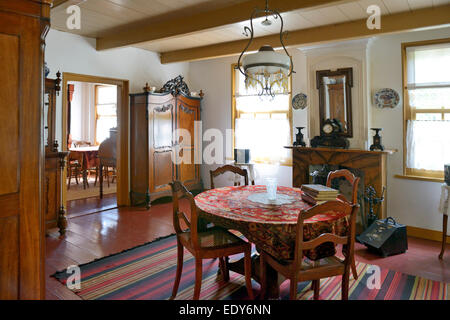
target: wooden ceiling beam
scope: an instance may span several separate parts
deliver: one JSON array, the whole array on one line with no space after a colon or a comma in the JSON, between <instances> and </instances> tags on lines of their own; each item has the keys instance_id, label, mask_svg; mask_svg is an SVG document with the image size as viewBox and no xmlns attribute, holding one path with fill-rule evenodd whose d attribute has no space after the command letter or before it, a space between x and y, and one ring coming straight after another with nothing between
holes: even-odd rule
<instances>
[{"instance_id":1,"label":"wooden ceiling beam","mask_svg":"<svg viewBox=\"0 0 450 320\"><path fill-rule=\"evenodd\" d=\"M54 9L65 4L76 5L78 5L83 2L88 1L86 0L53 0L52 6L51 9Z\"/></svg>"},{"instance_id":2,"label":"wooden ceiling beam","mask_svg":"<svg viewBox=\"0 0 450 320\"><path fill-rule=\"evenodd\" d=\"M311 45L336 41L341 41L375 36L385 34L403 32L410 30L447 25L450 25L450 4L438 7L421 9L415 11L398 13L390 15L382 16L381 23L381 29L369 30L366 25L367 20L365 19L337 24L298 30L289 32L288 36L285 42L286 46L291 46ZM247 44L249 39L228 42L193 48L166 52L160 54L161 63L165 64L176 62L201 60L235 55L240 54ZM263 45L270 45L275 48L280 47L279 34L260 37L254 39L248 51L256 51Z\"/></svg>"},{"instance_id":3,"label":"wooden ceiling beam","mask_svg":"<svg viewBox=\"0 0 450 320\"><path fill-rule=\"evenodd\" d=\"M219 27L248 20L255 7L264 8L265 4L264 0L249 0L244 2L235 4L222 8L218 9L191 15L187 14L185 16L154 23L149 19L148 23L144 23L139 27L132 27L128 28L125 26L123 31L104 36L97 39L97 50L103 50L126 46L178 36L184 35L205 30ZM334 5L351 1L351 0L278 0L268 4L269 8L278 10L281 13L301 9L322 7Z\"/></svg>"},{"instance_id":4,"label":"wooden ceiling beam","mask_svg":"<svg viewBox=\"0 0 450 320\"><path fill-rule=\"evenodd\" d=\"M71 0L53 0L52 6L51 8L53 9L66 3L70 1Z\"/></svg>"}]
</instances>

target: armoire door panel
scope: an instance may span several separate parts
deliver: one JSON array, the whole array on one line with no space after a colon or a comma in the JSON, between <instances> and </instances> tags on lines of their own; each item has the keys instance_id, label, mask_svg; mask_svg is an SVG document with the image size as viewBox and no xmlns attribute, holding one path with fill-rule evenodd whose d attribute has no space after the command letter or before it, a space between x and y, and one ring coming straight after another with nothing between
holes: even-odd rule
<instances>
[{"instance_id":1,"label":"armoire door panel","mask_svg":"<svg viewBox=\"0 0 450 320\"><path fill-rule=\"evenodd\" d=\"M180 101L178 103L178 114L177 116L178 120L178 124L177 129L184 129L188 131L191 135L191 139L190 143L184 140L184 144L194 145L194 130L195 122L198 118L198 107L190 106Z\"/></svg>"},{"instance_id":2,"label":"armoire door panel","mask_svg":"<svg viewBox=\"0 0 450 320\"><path fill-rule=\"evenodd\" d=\"M172 150L166 150L168 151L154 152L153 157L153 190L151 191L158 192L169 188L169 183L173 181Z\"/></svg>"},{"instance_id":3,"label":"armoire door panel","mask_svg":"<svg viewBox=\"0 0 450 320\"><path fill-rule=\"evenodd\" d=\"M18 216L11 216L13 217L0 218L0 246L1 250L0 259L0 300L10 300L17 299L19 295L18 291L19 285L19 242L18 244L19 235Z\"/></svg>"},{"instance_id":4,"label":"armoire door panel","mask_svg":"<svg viewBox=\"0 0 450 320\"><path fill-rule=\"evenodd\" d=\"M185 153L190 153L191 155L191 161L186 163L179 161L181 162L178 166L178 179L184 184L193 184L198 182L198 165L194 164L194 148L185 147L181 150L180 151L181 155L180 156Z\"/></svg>"},{"instance_id":5,"label":"armoire door panel","mask_svg":"<svg viewBox=\"0 0 450 320\"><path fill-rule=\"evenodd\" d=\"M0 167L2 171L2 179L0 185L0 195L17 193L19 189L19 165L20 161L19 156L19 86L20 73L19 62L20 52L19 37L15 35L0 34L0 69L2 73L8 75L8 81L2 81L0 88L0 138Z\"/></svg>"},{"instance_id":6,"label":"armoire door panel","mask_svg":"<svg viewBox=\"0 0 450 320\"><path fill-rule=\"evenodd\" d=\"M163 148L172 148L173 118L173 104L166 104L159 107L154 107L153 110L152 120L153 124L153 148L156 150Z\"/></svg>"}]
</instances>

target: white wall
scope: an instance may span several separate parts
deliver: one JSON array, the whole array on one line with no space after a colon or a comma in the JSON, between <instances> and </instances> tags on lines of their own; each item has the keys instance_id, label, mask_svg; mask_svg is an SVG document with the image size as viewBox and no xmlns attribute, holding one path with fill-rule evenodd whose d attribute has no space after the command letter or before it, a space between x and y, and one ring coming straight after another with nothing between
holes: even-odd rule
<instances>
[{"instance_id":1,"label":"white wall","mask_svg":"<svg viewBox=\"0 0 450 320\"><path fill-rule=\"evenodd\" d=\"M74 92L71 107L71 133L73 141L84 141L91 142L91 144L95 144L95 84L91 83L75 82L68 82L74 85Z\"/></svg>"},{"instance_id":2,"label":"white wall","mask_svg":"<svg viewBox=\"0 0 450 320\"><path fill-rule=\"evenodd\" d=\"M351 89L352 105L352 115L353 137L349 139L351 148L367 148L366 143L368 139L368 134L367 87L367 39L363 39L304 48L299 48L307 57L308 87L308 93L311 107L308 109L309 125L309 135L313 137L320 134L320 125L319 98L317 86L316 72L320 70L336 70L340 68L352 68L353 74L353 84Z\"/></svg>"},{"instance_id":3,"label":"white wall","mask_svg":"<svg viewBox=\"0 0 450 320\"><path fill-rule=\"evenodd\" d=\"M141 92L146 82L159 88L168 80L180 74L184 76L192 91L204 90L205 96L202 106L203 129L218 128L225 134L225 130L231 128L231 64L238 62L236 57L232 57L188 63L161 65L157 54L134 48L126 48L99 52L95 51L95 40L57 31L51 30L47 38L46 60L51 71L50 77L54 77L57 71L110 77L130 80L130 92ZM398 149L398 153L388 158L388 183L387 206L389 215L408 225L427 229L440 230L442 217L437 213L439 194L439 183L414 181L394 178L394 174L402 174L403 126L402 104L393 110L379 110L369 104L367 116L369 127L382 127L383 142L386 147ZM401 43L439 38L446 38L450 36L450 28L445 29L432 30L377 37L369 42L368 57L368 74L367 81L370 93L385 87L396 89L401 95L402 84ZM293 56L296 73L293 77L293 93L308 92L308 83L307 58L300 50L289 49ZM287 186L292 186L292 167L283 167L275 168L264 166L258 166L261 175L278 170L279 184ZM293 126L308 126L308 109L293 112ZM217 166L202 165L202 176L206 188L209 186L209 170ZM61 95L57 105L57 137L61 136Z\"/></svg>"},{"instance_id":4,"label":"white wall","mask_svg":"<svg viewBox=\"0 0 450 320\"><path fill-rule=\"evenodd\" d=\"M179 63L166 65L162 65L157 54L140 49L132 48L122 48L98 52L95 48L95 39L83 37L51 29L46 39L45 59L51 71L49 78L55 78L57 71L99 76L119 79L130 80L130 93L134 93L141 92L147 81L151 87L152 86L159 88L167 81L181 74L189 84L188 78L189 63ZM62 117L61 112L62 104L60 95L57 102L57 115L56 136L61 145ZM195 91L194 87L191 91Z\"/></svg>"},{"instance_id":5,"label":"white wall","mask_svg":"<svg viewBox=\"0 0 450 320\"><path fill-rule=\"evenodd\" d=\"M367 53L367 75L363 75L367 84L367 97L362 97L362 106L354 105L353 109L366 105L365 116L368 126L367 130L372 127L382 127L383 144L388 148L400 150L394 155L388 157L388 191L386 199L389 216L396 218L399 222L411 226L440 231L442 227L442 217L437 211L440 192L440 184L436 183L399 179L393 177L397 174L402 174L403 124L402 102L398 107L392 110L379 110L372 106L370 97L375 90L386 87L395 89L402 95L402 76L401 43L439 38L448 38L450 34L450 28L444 29L413 32L377 37L369 42ZM237 62L237 57L230 57L190 63L189 79L193 85L204 90L205 96L203 103L202 117L204 130L211 128L219 128L224 134L226 129L231 129L231 64ZM300 50L289 49L293 56L296 73L293 77L293 93L308 92L308 80L307 57ZM280 185L292 186L292 167L280 167L278 173ZM301 111L294 111L293 118L293 126L308 126L308 109ZM206 187L209 187L209 169L217 167L204 165L202 169L202 177ZM371 133L367 145L372 143ZM267 170L259 166L261 173ZM222 184L228 183L223 180Z\"/></svg>"},{"instance_id":6,"label":"white wall","mask_svg":"<svg viewBox=\"0 0 450 320\"><path fill-rule=\"evenodd\" d=\"M220 129L225 137L226 129L231 129L231 87L232 83L231 78L231 65L237 63L238 57L231 57L194 62L191 63L189 76L190 82L193 87L201 89L206 93L202 105L202 111L203 131L213 128ZM256 165L257 182L262 183L262 178L267 175L276 175L279 179L279 184L285 186L292 186L292 167L284 166L279 167L263 165ZM306 74L302 72L306 67L306 58L299 50L290 50L293 57L294 66L297 73L293 75L293 92L307 92L307 83ZM294 126L300 126L307 127L307 109L303 110L293 111L293 120ZM209 187L209 171L218 167L220 165L203 165L201 171L203 180L205 187ZM217 186L229 184L228 178L218 180ZM224 158L226 158L226 144L224 144ZM294 138L296 131L294 130Z\"/></svg>"},{"instance_id":7,"label":"white wall","mask_svg":"<svg viewBox=\"0 0 450 320\"><path fill-rule=\"evenodd\" d=\"M370 127L378 127L382 128L383 143L386 147L400 150L395 154L388 157L388 199L387 206L388 214L396 218L402 223L411 226L433 230L442 231L442 216L438 212L440 192L440 183L426 182L394 178L394 175L403 173L403 101L394 109L378 109L372 105L370 109L372 118ZM370 62L369 71L372 95L376 90L383 88L391 88L396 90L402 98L402 66L401 43L444 38L450 37L450 28L398 34L374 38L369 45L369 55Z\"/></svg>"}]
</instances>

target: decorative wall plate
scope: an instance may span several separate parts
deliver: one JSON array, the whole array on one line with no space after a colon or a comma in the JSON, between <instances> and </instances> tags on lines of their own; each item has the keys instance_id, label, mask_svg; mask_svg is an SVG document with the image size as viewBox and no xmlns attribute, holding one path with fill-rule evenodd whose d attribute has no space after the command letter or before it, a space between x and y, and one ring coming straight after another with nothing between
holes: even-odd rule
<instances>
[{"instance_id":1,"label":"decorative wall plate","mask_svg":"<svg viewBox=\"0 0 450 320\"><path fill-rule=\"evenodd\" d=\"M303 93L298 93L300 94L295 95L292 101L292 105L295 110L302 110L306 108L307 106L307 95Z\"/></svg>"},{"instance_id":2,"label":"decorative wall plate","mask_svg":"<svg viewBox=\"0 0 450 320\"><path fill-rule=\"evenodd\" d=\"M395 108L398 104L400 100L399 94L394 90L389 88L384 88L379 90L375 93L373 97L373 104L379 108Z\"/></svg>"}]
</instances>

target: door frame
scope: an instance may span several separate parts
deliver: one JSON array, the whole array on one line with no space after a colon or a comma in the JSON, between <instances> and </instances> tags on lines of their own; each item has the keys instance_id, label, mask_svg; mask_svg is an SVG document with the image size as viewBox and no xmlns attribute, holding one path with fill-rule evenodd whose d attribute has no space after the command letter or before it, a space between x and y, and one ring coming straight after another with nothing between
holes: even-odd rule
<instances>
[{"instance_id":1,"label":"door frame","mask_svg":"<svg viewBox=\"0 0 450 320\"><path fill-rule=\"evenodd\" d=\"M109 78L99 76L70 73L64 72L62 82L62 150L68 151L67 140L67 127L68 105L68 94L67 90L68 82L77 82L96 83L112 85L116 85L121 93L121 101L117 101L118 132L117 147L117 206L130 206L129 181L129 156L128 152L129 148L129 80ZM63 187L63 202L67 208L67 187ZM65 176L68 174L65 171Z\"/></svg>"}]
</instances>

